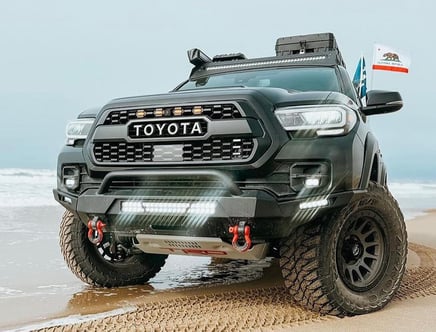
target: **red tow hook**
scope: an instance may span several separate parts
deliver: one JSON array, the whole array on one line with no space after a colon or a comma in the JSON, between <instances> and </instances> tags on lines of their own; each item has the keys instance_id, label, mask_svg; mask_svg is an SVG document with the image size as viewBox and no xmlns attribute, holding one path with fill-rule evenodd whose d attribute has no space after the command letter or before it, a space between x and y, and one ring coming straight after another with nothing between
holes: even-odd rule
<instances>
[{"instance_id":1,"label":"red tow hook","mask_svg":"<svg viewBox=\"0 0 436 332\"><path fill-rule=\"evenodd\" d=\"M245 252L251 248L252 244L250 232L250 226L246 225L245 226L245 222L241 222L237 225L229 227L229 232L233 234L232 245L234 248L240 252Z\"/></svg>"},{"instance_id":2,"label":"red tow hook","mask_svg":"<svg viewBox=\"0 0 436 332\"><path fill-rule=\"evenodd\" d=\"M88 237L89 241L95 245L97 245L102 242L103 238L103 228L107 225L102 222L102 221L97 218L99 217L95 217L91 220L89 220L88 225Z\"/></svg>"}]
</instances>

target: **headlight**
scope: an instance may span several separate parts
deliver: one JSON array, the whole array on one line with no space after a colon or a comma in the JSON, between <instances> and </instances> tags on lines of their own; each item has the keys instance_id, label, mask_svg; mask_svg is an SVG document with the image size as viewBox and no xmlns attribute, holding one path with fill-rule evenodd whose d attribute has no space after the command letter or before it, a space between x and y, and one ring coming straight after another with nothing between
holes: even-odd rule
<instances>
[{"instance_id":1,"label":"headlight","mask_svg":"<svg viewBox=\"0 0 436 332\"><path fill-rule=\"evenodd\" d=\"M87 118L85 119L81 119L75 120L69 123L66 128L67 145L74 145L76 141L82 139L86 139L87 136L94 122L94 119Z\"/></svg>"},{"instance_id":2,"label":"headlight","mask_svg":"<svg viewBox=\"0 0 436 332\"><path fill-rule=\"evenodd\" d=\"M329 136L342 135L348 133L355 125L357 118L355 112L347 107L342 105L319 105L311 107L304 106L281 108L274 113L285 130L294 132L302 131L305 133L316 133L317 136Z\"/></svg>"}]
</instances>

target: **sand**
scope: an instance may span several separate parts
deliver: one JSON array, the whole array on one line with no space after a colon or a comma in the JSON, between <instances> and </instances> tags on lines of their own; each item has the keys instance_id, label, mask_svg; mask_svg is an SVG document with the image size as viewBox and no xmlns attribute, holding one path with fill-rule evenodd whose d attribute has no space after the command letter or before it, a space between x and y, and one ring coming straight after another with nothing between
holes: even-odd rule
<instances>
[{"instance_id":1,"label":"sand","mask_svg":"<svg viewBox=\"0 0 436 332\"><path fill-rule=\"evenodd\" d=\"M102 291L87 288L74 294L65 309L51 316L58 319L28 326L23 330L66 331L138 330L151 331L190 331L194 330L217 331L285 331L291 329L297 331L335 331L339 330L362 331L411 331L433 331L436 323L436 211L430 211L425 215L407 222L409 241L409 251L407 269L401 286L393 301L380 311L367 315L343 318L324 316L305 310L290 303L281 279L277 262L273 261L260 279L229 285L213 285L168 289L164 291L157 291L150 287L134 287ZM94 313L104 313L99 316Z\"/></svg>"}]
</instances>

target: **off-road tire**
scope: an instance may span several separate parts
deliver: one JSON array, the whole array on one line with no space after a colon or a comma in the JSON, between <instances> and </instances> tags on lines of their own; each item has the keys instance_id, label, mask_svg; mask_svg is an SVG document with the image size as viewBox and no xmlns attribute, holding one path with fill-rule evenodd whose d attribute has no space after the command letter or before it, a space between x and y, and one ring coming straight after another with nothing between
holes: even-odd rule
<instances>
[{"instance_id":1,"label":"off-road tire","mask_svg":"<svg viewBox=\"0 0 436 332\"><path fill-rule=\"evenodd\" d=\"M399 287L405 270L407 251L407 236L403 216L396 201L384 186L370 182L367 193L357 195L347 206L330 216L326 216L313 223L299 227L282 245L280 263L285 284L295 303L319 313L339 316L363 314L379 310L390 301Z\"/></svg>"},{"instance_id":2,"label":"off-road tire","mask_svg":"<svg viewBox=\"0 0 436 332\"><path fill-rule=\"evenodd\" d=\"M68 266L73 273L81 280L89 285L101 287L114 287L139 284L143 284L156 275L164 264L167 256L142 253L128 256L124 260L113 262L105 259L97 247L87 239L87 227L70 212L66 211L63 216L60 228L60 243L61 251Z\"/></svg>"}]
</instances>

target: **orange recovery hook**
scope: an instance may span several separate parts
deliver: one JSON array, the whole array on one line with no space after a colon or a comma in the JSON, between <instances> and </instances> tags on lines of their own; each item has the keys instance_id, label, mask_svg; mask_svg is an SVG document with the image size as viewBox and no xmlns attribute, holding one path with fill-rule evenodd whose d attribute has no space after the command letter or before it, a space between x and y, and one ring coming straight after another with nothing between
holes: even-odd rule
<instances>
[{"instance_id":1,"label":"orange recovery hook","mask_svg":"<svg viewBox=\"0 0 436 332\"><path fill-rule=\"evenodd\" d=\"M88 225L88 237L89 241L95 245L97 245L101 243L103 239L103 228L107 225L101 221L98 217L95 217L91 220L89 220Z\"/></svg>"},{"instance_id":2,"label":"orange recovery hook","mask_svg":"<svg viewBox=\"0 0 436 332\"><path fill-rule=\"evenodd\" d=\"M251 233L250 226L245 224L247 223L241 221L238 225L232 226L229 227L229 232L233 234L232 244L233 248L240 252L245 252L249 250L252 246Z\"/></svg>"}]
</instances>

